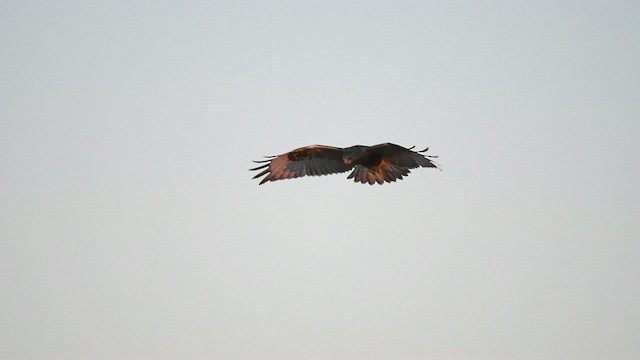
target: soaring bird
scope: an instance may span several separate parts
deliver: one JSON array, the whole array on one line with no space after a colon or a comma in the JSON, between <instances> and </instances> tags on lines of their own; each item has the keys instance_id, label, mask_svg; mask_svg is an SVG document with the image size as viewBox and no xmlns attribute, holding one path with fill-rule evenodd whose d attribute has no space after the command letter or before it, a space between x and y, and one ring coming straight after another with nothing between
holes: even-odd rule
<instances>
[{"instance_id":1,"label":"soaring bird","mask_svg":"<svg viewBox=\"0 0 640 360\"><path fill-rule=\"evenodd\" d=\"M265 176L260 182L260 186L266 182L308 176L318 176L345 172L354 169L346 179L354 178L354 182L372 185L376 183L394 182L408 175L411 169L421 167L438 168L437 164L430 160L438 156L424 155L428 148L421 151L412 151L413 147L407 148L391 143L384 143L372 146L357 145L345 148L320 145L312 145L299 148L278 156L265 156L266 160L254 161L263 165L249 170L253 171L262 170L253 179Z\"/></svg>"}]
</instances>

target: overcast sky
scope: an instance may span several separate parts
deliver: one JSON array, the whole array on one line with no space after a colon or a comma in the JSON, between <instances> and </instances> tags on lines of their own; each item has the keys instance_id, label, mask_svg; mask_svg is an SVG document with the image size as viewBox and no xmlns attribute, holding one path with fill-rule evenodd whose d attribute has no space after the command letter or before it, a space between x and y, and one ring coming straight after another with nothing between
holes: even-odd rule
<instances>
[{"instance_id":1,"label":"overcast sky","mask_svg":"<svg viewBox=\"0 0 640 360\"><path fill-rule=\"evenodd\" d=\"M0 359L202 360L207 359L640 359L640 43L639 1L553 1L205 1L0 2L0 319ZM260 186L249 171L251 161L311 144L342 146L388 142L431 149L444 170L418 169L402 181L381 186L354 184L346 174L275 182Z\"/></svg>"}]
</instances>

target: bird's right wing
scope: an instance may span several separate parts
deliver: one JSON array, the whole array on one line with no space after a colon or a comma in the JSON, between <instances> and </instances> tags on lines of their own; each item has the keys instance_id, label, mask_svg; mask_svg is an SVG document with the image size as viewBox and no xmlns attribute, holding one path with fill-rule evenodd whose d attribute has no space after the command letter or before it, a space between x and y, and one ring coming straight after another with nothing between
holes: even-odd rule
<instances>
[{"instance_id":1,"label":"bird's right wing","mask_svg":"<svg viewBox=\"0 0 640 360\"><path fill-rule=\"evenodd\" d=\"M308 176L317 176L344 172L349 170L354 166L344 164L342 159L343 153L343 148L320 145L312 145L296 149L290 152L277 156L270 156L267 160L255 161L253 162L265 164L249 170L254 171L264 169L254 177L254 179L266 175L261 181L260 184L270 181Z\"/></svg>"}]
</instances>

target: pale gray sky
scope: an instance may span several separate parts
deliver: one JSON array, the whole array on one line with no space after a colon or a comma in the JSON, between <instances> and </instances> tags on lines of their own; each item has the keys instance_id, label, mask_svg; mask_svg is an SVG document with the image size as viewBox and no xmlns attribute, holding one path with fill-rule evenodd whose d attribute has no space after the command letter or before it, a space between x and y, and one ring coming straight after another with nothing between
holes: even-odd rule
<instances>
[{"instance_id":1,"label":"pale gray sky","mask_svg":"<svg viewBox=\"0 0 640 360\"><path fill-rule=\"evenodd\" d=\"M638 1L543 1L439 2L405 1L50 2L4 1L0 4L0 126L0 290L0 359L30 359L632 359L640 357L640 177L638 169L640 125L640 5ZM386 142L432 148L444 171L418 170L401 182L380 186L353 184L344 174L258 185L247 170L252 160L311 144L345 146Z\"/></svg>"}]
</instances>

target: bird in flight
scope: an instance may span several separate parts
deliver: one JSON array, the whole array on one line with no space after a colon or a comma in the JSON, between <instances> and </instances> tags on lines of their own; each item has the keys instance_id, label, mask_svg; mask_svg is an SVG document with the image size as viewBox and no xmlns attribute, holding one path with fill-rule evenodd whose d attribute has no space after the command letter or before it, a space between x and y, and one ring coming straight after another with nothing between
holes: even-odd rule
<instances>
[{"instance_id":1,"label":"bird in flight","mask_svg":"<svg viewBox=\"0 0 640 360\"><path fill-rule=\"evenodd\" d=\"M438 156L424 155L428 148L421 151L413 151L413 147L407 148L391 143L384 143L372 146L358 145L344 148L321 145L312 145L299 148L278 156L265 156L266 160L253 161L262 165L249 170L254 171L263 170L252 178L255 179L264 176L258 184L262 185L266 182L308 176L318 176L345 172L354 169L346 179L354 178L354 182L372 185L376 183L394 182L408 175L411 169L420 167L439 168L437 164L431 160Z\"/></svg>"}]
</instances>

